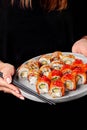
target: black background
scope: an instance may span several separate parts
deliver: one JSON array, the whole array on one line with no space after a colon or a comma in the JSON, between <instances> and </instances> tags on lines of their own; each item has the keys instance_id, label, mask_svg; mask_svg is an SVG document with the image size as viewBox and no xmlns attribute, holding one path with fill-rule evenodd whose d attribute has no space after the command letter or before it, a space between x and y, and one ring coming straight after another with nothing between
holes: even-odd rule
<instances>
[{"instance_id":1,"label":"black background","mask_svg":"<svg viewBox=\"0 0 87 130\"><path fill-rule=\"evenodd\" d=\"M10 95L6 93L0 92L0 125L4 128L5 127L9 129L17 129L22 127L22 128L26 129L30 129L30 127L33 129L47 129L47 125L49 130L50 128L57 129L59 128L64 129L69 129L69 130L73 129L77 129L86 130L87 128L87 96L85 96L79 99L72 101L62 103L58 103L54 106L53 104L52 106L48 104L40 103L32 101L28 99L25 99L25 101L20 101L22 100L18 99L12 95ZM80 38L82 35L86 35L87 33L87 22L86 18L87 14L86 0L72 0L71 3L71 8L73 19L74 24L75 38L76 40Z\"/></svg>"}]
</instances>

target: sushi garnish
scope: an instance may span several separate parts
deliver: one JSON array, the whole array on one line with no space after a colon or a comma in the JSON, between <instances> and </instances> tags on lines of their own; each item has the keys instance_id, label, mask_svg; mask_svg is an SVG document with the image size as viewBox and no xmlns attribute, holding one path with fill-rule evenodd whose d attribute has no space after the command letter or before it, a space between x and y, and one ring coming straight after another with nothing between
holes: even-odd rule
<instances>
[{"instance_id":1,"label":"sushi garnish","mask_svg":"<svg viewBox=\"0 0 87 130\"><path fill-rule=\"evenodd\" d=\"M62 77L62 72L59 70L53 69L50 74L50 80L56 80Z\"/></svg>"}]
</instances>

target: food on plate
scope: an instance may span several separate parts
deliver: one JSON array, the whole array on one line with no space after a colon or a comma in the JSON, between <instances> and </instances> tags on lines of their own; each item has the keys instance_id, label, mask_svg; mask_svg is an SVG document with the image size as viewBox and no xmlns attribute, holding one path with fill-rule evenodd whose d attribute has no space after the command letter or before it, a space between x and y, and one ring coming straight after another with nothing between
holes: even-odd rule
<instances>
[{"instance_id":1,"label":"food on plate","mask_svg":"<svg viewBox=\"0 0 87 130\"><path fill-rule=\"evenodd\" d=\"M17 71L19 79L23 79L27 80L30 84L31 86L29 86L30 88L33 84L35 86L36 90L39 94L47 94L53 98L56 98L61 97L65 95L67 90L69 91L78 89L78 85L83 84L85 84L87 81L87 63L84 63L82 59L78 58L73 54L75 53L63 53L60 51L55 51L55 52L47 54L41 55L39 57L35 58L33 58L29 60L20 66Z\"/></svg>"},{"instance_id":2,"label":"food on plate","mask_svg":"<svg viewBox=\"0 0 87 130\"><path fill-rule=\"evenodd\" d=\"M30 85L36 85L38 79L40 75L39 71L37 72L38 71L34 71L30 73L29 73L27 77L28 81L29 81Z\"/></svg>"},{"instance_id":3,"label":"food on plate","mask_svg":"<svg viewBox=\"0 0 87 130\"><path fill-rule=\"evenodd\" d=\"M54 98L61 97L65 95L65 87L62 81L58 79L59 80L52 81L50 85L50 87L49 94Z\"/></svg>"},{"instance_id":4,"label":"food on plate","mask_svg":"<svg viewBox=\"0 0 87 130\"><path fill-rule=\"evenodd\" d=\"M62 77L61 79L64 85L66 90L75 90L76 88L76 79L75 75L74 75L71 73L65 73Z\"/></svg>"},{"instance_id":5,"label":"food on plate","mask_svg":"<svg viewBox=\"0 0 87 130\"><path fill-rule=\"evenodd\" d=\"M84 71L84 68L80 67L76 67L73 71L74 76L75 74L76 80L76 84L78 85L87 83L86 82L87 75Z\"/></svg>"},{"instance_id":6,"label":"food on plate","mask_svg":"<svg viewBox=\"0 0 87 130\"><path fill-rule=\"evenodd\" d=\"M24 79L25 77L26 79L29 73L29 69L27 64L22 64L18 69L18 76L19 78L23 78Z\"/></svg>"},{"instance_id":7,"label":"food on plate","mask_svg":"<svg viewBox=\"0 0 87 130\"><path fill-rule=\"evenodd\" d=\"M86 62L83 66L84 72L87 73L87 64Z\"/></svg>"},{"instance_id":8,"label":"food on plate","mask_svg":"<svg viewBox=\"0 0 87 130\"><path fill-rule=\"evenodd\" d=\"M49 78L47 78L47 77L43 75L43 76L38 78L37 82L36 87L37 92L40 94L48 93L49 92L50 82Z\"/></svg>"},{"instance_id":9,"label":"food on plate","mask_svg":"<svg viewBox=\"0 0 87 130\"><path fill-rule=\"evenodd\" d=\"M51 69L50 65L43 65L40 67L40 71L41 75L44 75L48 77L49 78L51 70Z\"/></svg>"},{"instance_id":10,"label":"food on plate","mask_svg":"<svg viewBox=\"0 0 87 130\"><path fill-rule=\"evenodd\" d=\"M80 59L78 59L76 58L72 65L73 69L77 67L79 67L83 68L84 64L84 62Z\"/></svg>"},{"instance_id":11,"label":"food on plate","mask_svg":"<svg viewBox=\"0 0 87 130\"><path fill-rule=\"evenodd\" d=\"M66 64L70 64L71 65L75 60L75 56L70 54L68 55L63 55L62 57L62 61Z\"/></svg>"},{"instance_id":12,"label":"food on plate","mask_svg":"<svg viewBox=\"0 0 87 130\"><path fill-rule=\"evenodd\" d=\"M61 70L61 71L63 75L67 73L72 73L72 66L69 64L64 64Z\"/></svg>"},{"instance_id":13,"label":"food on plate","mask_svg":"<svg viewBox=\"0 0 87 130\"><path fill-rule=\"evenodd\" d=\"M45 65L50 64L51 60L51 55L43 54L45 55L41 55L38 60L41 65Z\"/></svg>"},{"instance_id":14,"label":"food on plate","mask_svg":"<svg viewBox=\"0 0 87 130\"><path fill-rule=\"evenodd\" d=\"M51 61L53 61L61 59L63 55L61 51L56 51L52 53L51 57Z\"/></svg>"},{"instance_id":15,"label":"food on plate","mask_svg":"<svg viewBox=\"0 0 87 130\"><path fill-rule=\"evenodd\" d=\"M26 63L29 69L29 71L30 73L36 71L38 72L39 70L40 64L38 60L32 59L30 60Z\"/></svg>"},{"instance_id":16,"label":"food on plate","mask_svg":"<svg viewBox=\"0 0 87 130\"><path fill-rule=\"evenodd\" d=\"M49 77L51 81L54 80L52 81L60 79L62 76L62 72L59 70L54 69L50 72L50 76Z\"/></svg>"},{"instance_id":17,"label":"food on plate","mask_svg":"<svg viewBox=\"0 0 87 130\"><path fill-rule=\"evenodd\" d=\"M64 64L61 60L57 59L59 60L55 60L50 63L51 68L53 69L57 69L58 70L62 69L62 68Z\"/></svg>"}]
</instances>

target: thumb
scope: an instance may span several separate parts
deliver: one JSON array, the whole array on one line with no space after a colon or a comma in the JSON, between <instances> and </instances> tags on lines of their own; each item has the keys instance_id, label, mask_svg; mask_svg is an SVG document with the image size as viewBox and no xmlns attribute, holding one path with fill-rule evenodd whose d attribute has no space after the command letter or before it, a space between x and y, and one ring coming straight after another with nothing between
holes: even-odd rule
<instances>
[{"instance_id":1,"label":"thumb","mask_svg":"<svg viewBox=\"0 0 87 130\"><path fill-rule=\"evenodd\" d=\"M77 41L75 44L74 42L74 45L72 47L72 52L76 53L80 53L80 51L79 46Z\"/></svg>"},{"instance_id":2,"label":"thumb","mask_svg":"<svg viewBox=\"0 0 87 130\"><path fill-rule=\"evenodd\" d=\"M12 81L12 77L10 76L6 77L4 79L9 85Z\"/></svg>"},{"instance_id":3,"label":"thumb","mask_svg":"<svg viewBox=\"0 0 87 130\"><path fill-rule=\"evenodd\" d=\"M3 75L3 77L4 81L6 81L9 85L12 81L12 76L10 75Z\"/></svg>"},{"instance_id":4,"label":"thumb","mask_svg":"<svg viewBox=\"0 0 87 130\"><path fill-rule=\"evenodd\" d=\"M4 81L6 81L9 85L12 81L12 76L14 75L15 71L15 70L11 71L8 72L8 71L3 72L3 77Z\"/></svg>"}]
</instances>

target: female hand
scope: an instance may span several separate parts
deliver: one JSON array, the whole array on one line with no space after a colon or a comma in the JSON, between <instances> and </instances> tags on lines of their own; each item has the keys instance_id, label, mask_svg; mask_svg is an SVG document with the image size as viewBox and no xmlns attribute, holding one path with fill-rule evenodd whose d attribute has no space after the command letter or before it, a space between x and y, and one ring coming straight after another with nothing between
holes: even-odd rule
<instances>
[{"instance_id":1,"label":"female hand","mask_svg":"<svg viewBox=\"0 0 87 130\"><path fill-rule=\"evenodd\" d=\"M72 52L77 53L84 54L82 55L87 56L87 36L84 36L83 38L77 41L76 41L72 47Z\"/></svg>"},{"instance_id":2,"label":"female hand","mask_svg":"<svg viewBox=\"0 0 87 130\"><path fill-rule=\"evenodd\" d=\"M0 61L0 72L4 73L3 74L3 78L0 77L0 91L1 91L12 94L20 99L22 99L23 101L24 98L20 91L17 87L12 84L11 85L12 79L13 74L14 76L15 70L15 69L13 65L6 63L4 63Z\"/></svg>"}]
</instances>

